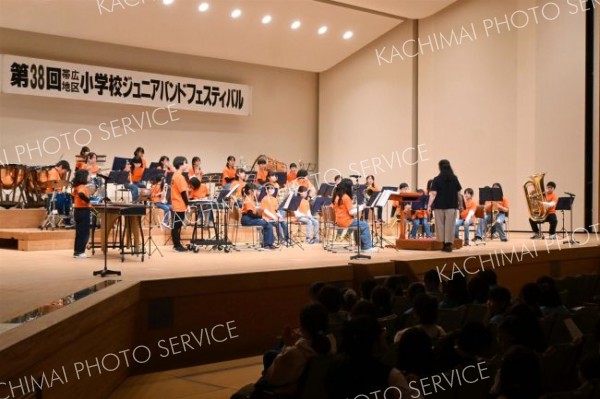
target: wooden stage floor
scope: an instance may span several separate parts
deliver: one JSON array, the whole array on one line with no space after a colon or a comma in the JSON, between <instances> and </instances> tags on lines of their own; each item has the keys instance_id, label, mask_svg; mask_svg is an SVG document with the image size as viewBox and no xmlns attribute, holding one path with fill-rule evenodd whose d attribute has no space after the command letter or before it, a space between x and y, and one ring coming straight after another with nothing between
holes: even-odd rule
<instances>
[{"instance_id":1,"label":"wooden stage floor","mask_svg":"<svg viewBox=\"0 0 600 399\"><path fill-rule=\"evenodd\" d=\"M122 271L122 276L106 278L136 281L182 277L213 276L257 272L294 270L349 265L351 253L329 253L319 245L304 245L304 250L297 247L262 252L250 250L228 253L202 250L198 253L175 253L169 246L159 247L163 256L156 252L142 263L139 258L127 256L123 264L115 250L109 251L108 267ZM71 250L36 251L30 252L0 249L0 321L6 320L97 283L102 278L93 276L92 271L103 268L103 256L99 253L89 259L73 259ZM398 251L388 248L372 254L372 260L360 263L380 263L384 261L438 259L440 267L454 257L477 256L503 251L508 254L512 251L522 252L525 247L532 252L534 243L539 253L548 252L543 240L533 241L529 240L530 233L511 233L510 241L503 243L498 240L488 241L487 245L472 246L457 250L450 254L439 251ZM600 240L591 234L585 247L600 246ZM550 246L550 251L559 251L557 243ZM570 246L559 240L561 250ZM586 235L578 235L578 240L586 241Z\"/></svg>"}]
</instances>

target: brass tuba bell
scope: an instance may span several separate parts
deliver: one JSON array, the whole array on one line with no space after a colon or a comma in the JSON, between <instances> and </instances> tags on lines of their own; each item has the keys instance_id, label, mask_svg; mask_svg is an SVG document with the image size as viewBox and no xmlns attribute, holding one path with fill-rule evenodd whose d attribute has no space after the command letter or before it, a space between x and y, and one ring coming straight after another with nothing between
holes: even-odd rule
<instances>
[{"instance_id":1,"label":"brass tuba bell","mask_svg":"<svg viewBox=\"0 0 600 399\"><path fill-rule=\"evenodd\" d=\"M542 203L544 200L544 179L545 173L540 173L529 176L528 180L523 184L529 213L532 220L536 222L542 222L546 219L547 211Z\"/></svg>"}]
</instances>

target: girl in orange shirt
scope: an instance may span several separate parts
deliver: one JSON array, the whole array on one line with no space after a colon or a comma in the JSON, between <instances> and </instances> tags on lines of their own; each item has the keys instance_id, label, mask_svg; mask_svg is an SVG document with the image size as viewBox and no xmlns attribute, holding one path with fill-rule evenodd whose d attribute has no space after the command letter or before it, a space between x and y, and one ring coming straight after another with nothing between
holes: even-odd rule
<instances>
[{"instance_id":1,"label":"girl in orange shirt","mask_svg":"<svg viewBox=\"0 0 600 399\"><path fill-rule=\"evenodd\" d=\"M283 216L278 212L278 200L275 196L275 187L269 184L265 185L266 194L261 201L261 207L263 210L263 218L272 225L277 228L278 237L279 241L287 243L289 241L288 232L288 225Z\"/></svg>"},{"instance_id":2,"label":"girl in orange shirt","mask_svg":"<svg viewBox=\"0 0 600 399\"><path fill-rule=\"evenodd\" d=\"M237 204L241 207L242 204L243 190L246 185L246 173L244 169L238 168L236 172L235 179L230 183L230 187L238 186L234 193L231 194L231 197L239 203Z\"/></svg>"},{"instance_id":3,"label":"girl in orange shirt","mask_svg":"<svg viewBox=\"0 0 600 399\"><path fill-rule=\"evenodd\" d=\"M356 219L357 207L352 202L352 195L353 184L351 180L346 178L339 183L334 193L332 201L335 213L336 223L340 228L354 227L358 227L360 234L361 248L366 252L376 252L377 248L373 247L368 224L364 221ZM358 206L358 212L360 212L364 209L364 205Z\"/></svg>"},{"instance_id":4,"label":"girl in orange shirt","mask_svg":"<svg viewBox=\"0 0 600 399\"><path fill-rule=\"evenodd\" d=\"M189 181L190 189L190 200L195 200L202 199L208 197L208 193L207 186L202 184L200 180L196 176L192 176Z\"/></svg>"},{"instance_id":5,"label":"girl in orange shirt","mask_svg":"<svg viewBox=\"0 0 600 399\"><path fill-rule=\"evenodd\" d=\"M202 182L203 172L200 165L201 164L201 160L199 156L195 156L192 158L190 176L194 175L195 176Z\"/></svg>"},{"instance_id":6,"label":"girl in orange shirt","mask_svg":"<svg viewBox=\"0 0 600 399\"><path fill-rule=\"evenodd\" d=\"M167 156L161 156L159 160L159 164L157 167L157 169L165 171L165 174L169 172L175 172L175 168L170 164L170 158Z\"/></svg>"},{"instance_id":7,"label":"girl in orange shirt","mask_svg":"<svg viewBox=\"0 0 600 399\"><path fill-rule=\"evenodd\" d=\"M306 242L309 244L314 244L319 242L319 223L317 219L316 220L312 214L311 215L310 204L307 199L308 189L302 185L298 189L298 194L302 199L298 208L294 213L298 221L299 222L306 225ZM312 231L312 238L311 235L311 229Z\"/></svg>"},{"instance_id":8,"label":"girl in orange shirt","mask_svg":"<svg viewBox=\"0 0 600 399\"><path fill-rule=\"evenodd\" d=\"M226 165L222 173L222 180L221 182L222 186L226 187L235 177L236 172L235 165L236 159L234 156L230 155L231 156L228 156Z\"/></svg>"},{"instance_id":9,"label":"girl in orange shirt","mask_svg":"<svg viewBox=\"0 0 600 399\"><path fill-rule=\"evenodd\" d=\"M151 189L151 199L155 207L161 209L164 214L162 226L166 228L170 228L170 215L172 210L171 205L167 203L165 196L164 187L165 182L163 177L157 176Z\"/></svg>"},{"instance_id":10,"label":"girl in orange shirt","mask_svg":"<svg viewBox=\"0 0 600 399\"><path fill-rule=\"evenodd\" d=\"M263 247L266 249L278 249L274 244L274 236L272 226L258 214L258 210L256 204L256 190L254 184L247 184L243 190L244 198L242 208L242 213L241 224L244 226L258 226L262 227L263 241Z\"/></svg>"},{"instance_id":11,"label":"girl in orange shirt","mask_svg":"<svg viewBox=\"0 0 600 399\"><path fill-rule=\"evenodd\" d=\"M86 162L91 151L89 147L85 146L83 146L80 151L80 153L76 158L75 170L84 169L85 167Z\"/></svg>"},{"instance_id":12,"label":"girl in orange shirt","mask_svg":"<svg viewBox=\"0 0 600 399\"><path fill-rule=\"evenodd\" d=\"M72 194L74 201L74 212L75 228L76 232L74 246L74 258L87 258L85 251L89 239L90 231L91 205L88 190L86 186L89 180L89 174L87 170L81 169L75 172L75 176L72 182L73 187Z\"/></svg>"},{"instance_id":13,"label":"girl in orange shirt","mask_svg":"<svg viewBox=\"0 0 600 399\"><path fill-rule=\"evenodd\" d=\"M368 175L366 178L366 183L365 194L371 196L375 196L381 191L380 187L376 186L375 179L373 175ZM382 222L382 207L376 207L377 211L377 221ZM364 219L368 221L369 214L370 209L365 209L364 214Z\"/></svg>"}]
</instances>

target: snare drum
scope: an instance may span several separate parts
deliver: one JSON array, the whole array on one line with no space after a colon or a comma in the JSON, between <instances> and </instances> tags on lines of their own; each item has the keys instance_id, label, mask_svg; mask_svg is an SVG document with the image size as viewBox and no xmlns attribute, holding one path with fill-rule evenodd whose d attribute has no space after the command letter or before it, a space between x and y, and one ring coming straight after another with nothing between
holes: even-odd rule
<instances>
[{"instance_id":1,"label":"snare drum","mask_svg":"<svg viewBox=\"0 0 600 399\"><path fill-rule=\"evenodd\" d=\"M69 215L71 210L72 202L72 196L68 193L56 193L55 198L55 208L60 215Z\"/></svg>"}]
</instances>

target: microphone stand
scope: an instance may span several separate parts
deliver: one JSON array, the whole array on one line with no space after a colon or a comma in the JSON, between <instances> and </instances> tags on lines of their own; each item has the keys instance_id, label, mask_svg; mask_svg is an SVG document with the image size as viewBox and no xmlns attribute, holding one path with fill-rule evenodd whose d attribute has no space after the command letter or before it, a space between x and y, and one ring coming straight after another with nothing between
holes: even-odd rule
<instances>
[{"instance_id":1,"label":"microphone stand","mask_svg":"<svg viewBox=\"0 0 600 399\"><path fill-rule=\"evenodd\" d=\"M93 271L93 276L99 275L102 277L113 274L120 276L122 272L118 271L114 271L107 268L108 236L108 228L107 207L107 203L111 200L107 197L108 191L107 192L108 177L97 175L104 179L105 196L103 199L103 214L104 218L103 225L103 235L104 239L103 243L104 255L104 268L100 270Z\"/></svg>"},{"instance_id":2,"label":"microphone stand","mask_svg":"<svg viewBox=\"0 0 600 399\"><path fill-rule=\"evenodd\" d=\"M362 259L371 259L371 256L361 254L361 231L359 221L360 223L360 218L358 198L358 190L359 186L358 177L355 177L356 183L354 187L357 195L356 202L356 212L354 217L356 222L357 231L359 236L357 245L358 249L357 254L350 257L351 260Z\"/></svg>"}]
</instances>

